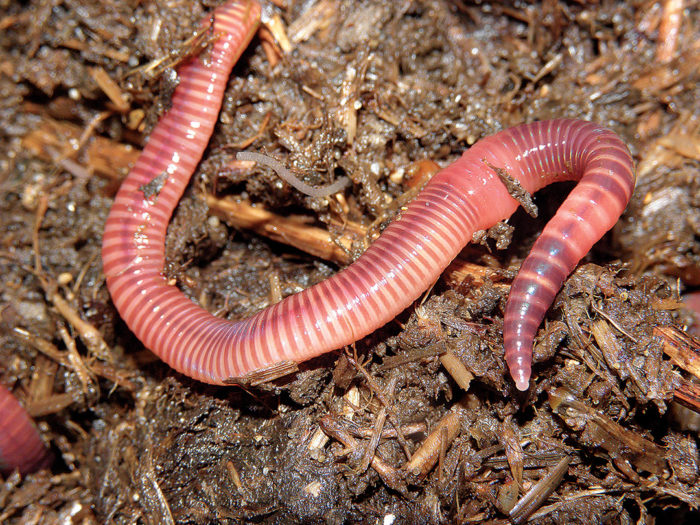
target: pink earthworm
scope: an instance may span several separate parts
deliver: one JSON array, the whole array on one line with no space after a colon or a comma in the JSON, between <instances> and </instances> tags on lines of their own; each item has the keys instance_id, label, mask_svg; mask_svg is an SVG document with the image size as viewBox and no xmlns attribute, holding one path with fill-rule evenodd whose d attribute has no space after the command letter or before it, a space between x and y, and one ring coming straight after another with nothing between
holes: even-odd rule
<instances>
[{"instance_id":1,"label":"pink earthworm","mask_svg":"<svg viewBox=\"0 0 700 525\"><path fill-rule=\"evenodd\" d=\"M692 335L700 338L700 292L696 292L690 293L683 296L682 300L685 307L691 314L693 318L693 323L688 331Z\"/></svg>"},{"instance_id":2,"label":"pink earthworm","mask_svg":"<svg viewBox=\"0 0 700 525\"><path fill-rule=\"evenodd\" d=\"M7 388L0 384L0 419L1 423L0 432L0 473L7 474L16 469L25 474L48 466L51 460L51 455L41 439L39 433L29 415Z\"/></svg>"},{"instance_id":3,"label":"pink earthworm","mask_svg":"<svg viewBox=\"0 0 700 525\"><path fill-rule=\"evenodd\" d=\"M192 302L163 276L165 234L170 217L205 149L217 117L230 69L249 41L257 23L258 9L254 3L232 2L216 10L213 19L218 38L204 60L195 57L180 70L180 79L169 110L156 126L145 149L118 192L105 226L102 255L107 284L117 311L136 336L165 362L187 376L212 384L225 384L283 362L300 362L352 343L385 324L419 297L478 230L486 229L510 216L518 206L498 175L506 173L531 194L551 182L566 180L579 181L545 229L514 283L504 325L506 359L519 390L528 388L533 335L562 280L588 250L615 223L628 202L634 186L633 161L627 148L614 132L589 122L560 119L517 126L477 142L457 161L440 171L357 261L330 278L238 322L217 318Z\"/></svg>"}]
</instances>

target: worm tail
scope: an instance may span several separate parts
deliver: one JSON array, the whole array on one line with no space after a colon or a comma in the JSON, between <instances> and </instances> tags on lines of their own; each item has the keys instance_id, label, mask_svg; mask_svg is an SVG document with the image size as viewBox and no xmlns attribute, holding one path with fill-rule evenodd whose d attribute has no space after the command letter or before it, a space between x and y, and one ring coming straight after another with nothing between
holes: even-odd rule
<instances>
[{"instance_id":1,"label":"worm tail","mask_svg":"<svg viewBox=\"0 0 700 525\"><path fill-rule=\"evenodd\" d=\"M541 173L563 173L565 179L581 179L543 231L525 260L512 286L506 308L504 323L504 342L507 362L518 389L527 390L531 371L532 345L536 331L564 281L580 260L591 248L617 221L629 201L635 182L632 158L626 146L613 132L590 123L563 120L557 127L544 122L506 131L508 141L512 140L519 152L530 152L523 160L525 171L530 174Z\"/></svg>"}]
</instances>

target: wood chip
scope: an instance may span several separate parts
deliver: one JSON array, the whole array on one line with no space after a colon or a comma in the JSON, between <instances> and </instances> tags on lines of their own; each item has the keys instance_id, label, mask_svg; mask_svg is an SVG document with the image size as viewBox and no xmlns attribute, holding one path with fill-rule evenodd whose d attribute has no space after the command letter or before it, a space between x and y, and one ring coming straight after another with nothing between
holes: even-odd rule
<instances>
[{"instance_id":1,"label":"wood chip","mask_svg":"<svg viewBox=\"0 0 700 525\"><path fill-rule=\"evenodd\" d=\"M115 109L121 113L125 113L129 110L130 106L128 99L119 86L102 67L93 67L88 69L90 75L114 105Z\"/></svg>"}]
</instances>

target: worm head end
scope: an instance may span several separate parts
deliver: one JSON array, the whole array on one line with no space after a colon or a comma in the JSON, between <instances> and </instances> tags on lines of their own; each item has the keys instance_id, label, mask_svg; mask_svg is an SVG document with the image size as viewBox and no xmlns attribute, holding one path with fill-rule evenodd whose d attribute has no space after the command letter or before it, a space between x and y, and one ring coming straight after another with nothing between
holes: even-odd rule
<instances>
[{"instance_id":1,"label":"worm head end","mask_svg":"<svg viewBox=\"0 0 700 525\"><path fill-rule=\"evenodd\" d=\"M529 387L529 382L531 375L531 351L524 351L525 344L514 345L510 344L506 340L506 351L505 353L507 365L516 387L520 391L527 391ZM527 348L531 348L531 343L529 343Z\"/></svg>"},{"instance_id":2,"label":"worm head end","mask_svg":"<svg viewBox=\"0 0 700 525\"><path fill-rule=\"evenodd\" d=\"M519 391L527 391L529 387L530 371L528 370L519 369L512 372L512 376L515 383L516 387Z\"/></svg>"}]
</instances>

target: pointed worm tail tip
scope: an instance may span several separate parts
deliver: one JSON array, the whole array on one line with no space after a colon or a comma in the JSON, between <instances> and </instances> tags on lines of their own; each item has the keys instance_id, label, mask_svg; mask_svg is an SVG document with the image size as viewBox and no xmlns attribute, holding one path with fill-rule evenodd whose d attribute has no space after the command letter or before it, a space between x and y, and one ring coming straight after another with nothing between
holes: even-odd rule
<instances>
[{"instance_id":1,"label":"pointed worm tail tip","mask_svg":"<svg viewBox=\"0 0 700 525\"><path fill-rule=\"evenodd\" d=\"M523 370L519 370L512 372L512 376L515 383L516 387L519 391L523 391L523 392L528 390L529 386L530 372Z\"/></svg>"}]
</instances>

